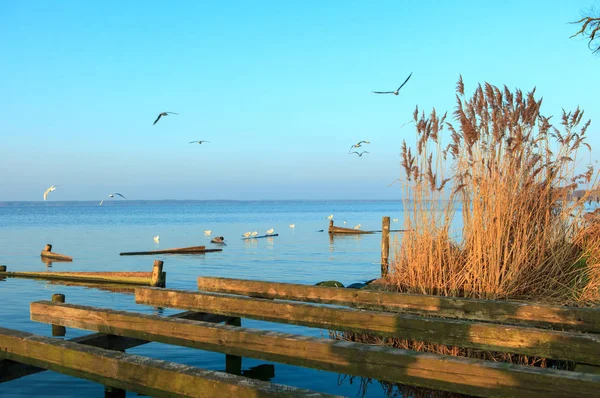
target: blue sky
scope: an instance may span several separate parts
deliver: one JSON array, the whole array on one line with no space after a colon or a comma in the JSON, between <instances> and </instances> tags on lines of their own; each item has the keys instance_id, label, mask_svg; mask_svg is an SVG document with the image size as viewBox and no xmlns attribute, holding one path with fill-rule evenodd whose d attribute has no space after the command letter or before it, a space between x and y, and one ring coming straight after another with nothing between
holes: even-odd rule
<instances>
[{"instance_id":1,"label":"blue sky","mask_svg":"<svg viewBox=\"0 0 600 398\"><path fill-rule=\"evenodd\" d=\"M453 111L455 82L462 73L469 94L480 81L528 91L535 86L544 99L543 114L555 115L579 105L593 121L589 131L591 147L600 148L600 111L598 102L600 57L592 55L585 40L570 37L578 28L568 23L577 19L594 0L544 0L488 2L394 1L127 1L4 1L0 6L0 171L0 200L42 200L42 192L52 184L60 185L49 200L96 200L116 191L134 199L401 199L400 186L388 184L400 176L399 155L403 138L414 144L414 127L402 125L411 119L414 108ZM411 71L413 75L398 97L373 95L370 90L395 89ZM359 158L346 152L358 140L370 140L369 153ZM151 125L161 110L180 113L160 120L155 126ZM187 143L198 139L211 141L200 146Z\"/></svg>"}]
</instances>

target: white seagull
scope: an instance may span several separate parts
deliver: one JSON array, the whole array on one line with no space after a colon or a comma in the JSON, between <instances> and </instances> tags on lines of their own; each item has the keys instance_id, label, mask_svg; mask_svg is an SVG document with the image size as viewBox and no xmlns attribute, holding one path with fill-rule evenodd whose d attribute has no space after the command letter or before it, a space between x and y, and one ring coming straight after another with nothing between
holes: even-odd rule
<instances>
[{"instance_id":1,"label":"white seagull","mask_svg":"<svg viewBox=\"0 0 600 398\"><path fill-rule=\"evenodd\" d=\"M243 237L247 238L251 236L250 235L253 233L251 232L245 232L243 235Z\"/></svg>"},{"instance_id":2,"label":"white seagull","mask_svg":"<svg viewBox=\"0 0 600 398\"><path fill-rule=\"evenodd\" d=\"M43 198L45 202L47 199L48 194L56 189L56 187L57 186L53 185L47 189L43 194Z\"/></svg>"},{"instance_id":3,"label":"white seagull","mask_svg":"<svg viewBox=\"0 0 600 398\"><path fill-rule=\"evenodd\" d=\"M157 235L153 237L153 240L158 244L160 239L159 235Z\"/></svg>"},{"instance_id":4,"label":"white seagull","mask_svg":"<svg viewBox=\"0 0 600 398\"><path fill-rule=\"evenodd\" d=\"M362 146L362 144L370 144L370 142L365 140L361 141L360 141L356 144L352 145L349 151L349 152L354 148L358 148Z\"/></svg>"},{"instance_id":5,"label":"white seagull","mask_svg":"<svg viewBox=\"0 0 600 398\"><path fill-rule=\"evenodd\" d=\"M257 236L258 235L258 231L252 231L250 236L253 237Z\"/></svg>"},{"instance_id":6,"label":"white seagull","mask_svg":"<svg viewBox=\"0 0 600 398\"><path fill-rule=\"evenodd\" d=\"M394 91L387 91L383 92L377 91L372 91L373 93L380 94L393 94L397 96L398 95L401 88L405 85L412 75L412 71L410 74L402 84Z\"/></svg>"},{"instance_id":7,"label":"white seagull","mask_svg":"<svg viewBox=\"0 0 600 398\"><path fill-rule=\"evenodd\" d=\"M334 216L333 215L333 214L330 215L326 217L326 218L330 220L332 220Z\"/></svg>"},{"instance_id":8,"label":"white seagull","mask_svg":"<svg viewBox=\"0 0 600 398\"><path fill-rule=\"evenodd\" d=\"M361 224L356 224L358 225L354 226L355 231L356 230L360 230L361 226Z\"/></svg>"},{"instance_id":9,"label":"white seagull","mask_svg":"<svg viewBox=\"0 0 600 398\"><path fill-rule=\"evenodd\" d=\"M289 224L290 229L291 228L295 228L295 224Z\"/></svg>"},{"instance_id":10,"label":"white seagull","mask_svg":"<svg viewBox=\"0 0 600 398\"><path fill-rule=\"evenodd\" d=\"M268 235L270 235L274 233L274 229L272 228L266 231L267 236Z\"/></svg>"},{"instance_id":11,"label":"white seagull","mask_svg":"<svg viewBox=\"0 0 600 398\"><path fill-rule=\"evenodd\" d=\"M204 234L207 235L211 235L211 232L213 231L209 230L204 230Z\"/></svg>"}]
</instances>

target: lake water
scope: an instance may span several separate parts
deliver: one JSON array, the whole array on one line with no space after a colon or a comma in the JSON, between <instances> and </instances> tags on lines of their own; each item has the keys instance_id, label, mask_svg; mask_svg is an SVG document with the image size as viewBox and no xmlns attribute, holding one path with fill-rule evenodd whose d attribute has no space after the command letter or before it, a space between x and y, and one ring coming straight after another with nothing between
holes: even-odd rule
<instances>
[{"instance_id":1,"label":"lake water","mask_svg":"<svg viewBox=\"0 0 600 398\"><path fill-rule=\"evenodd\" d=\"M7 265L9 271L43 271L49 268L40 259L39 253L47 243L53 244L53 251L73 256L73 263L53 263L51 271L151 271L154 258L163 260L167 278L167 288L197 291L196 279L199 275L309 284L325 280L337 280L346 285L380 276L380 234L329 238L327 215L334 214L335 225L351 227L360 223L363 230L380 230L382 216L402 219L402 203L391 201L178 201L152 202L111 200L100 206L96 203L17 202L0 204L0 264ZM51 325L29 321L29 302L39 300L50 300L52 293L64 293L68 303L153 314L160 312L156 308L136 304L133 295L107 292L96 289L52 284L46 281L11 278L0 282L0 326L51 337ZM51 372L43 372L0 385L0 397L56 396L65 397L103 397L103 386L87 381ZM360 382L337 374L275 363L275 376L272 382L328 393L349 396L361 396ZM155 343L151 343L127 351L132 353L220 371L225 369L225 355L216 353ZM223 251L198 255L119 256L120 252L200 245L211 247L210 237L203 234L204 229L212 229L212 236L224 236L227 243ZM328 332L324 330L242 319L242 326L327 338ZM241 240L243 232L256 230L261 235L272 227L279 236L263 239ZM379 383L373 381L366 393L366 397L382 397L386 395ZM244 357L242 370L262 364L273 363ZM66 338L82 336L93 332L68 328ZM166 309L160 314L169 315L180 311ZM392 222L392 229L399 229L402 224ZM157 234L161 237L158 245L152 240Z\"/></svg>"}]
</instances>

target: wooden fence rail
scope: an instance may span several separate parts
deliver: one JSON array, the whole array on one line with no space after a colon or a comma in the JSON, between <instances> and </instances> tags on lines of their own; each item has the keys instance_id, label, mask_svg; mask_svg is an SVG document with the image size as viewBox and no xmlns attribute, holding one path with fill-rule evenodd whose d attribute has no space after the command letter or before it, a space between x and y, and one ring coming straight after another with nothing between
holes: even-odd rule
<instances>
[{"instance_id":1,"label":"wooden fence rail","mask_svg":"<svg viewBox=\"0 0 600 398\"><path fill-rule=\"evenodd\" d=\"M209 277L199 277L197 282L199 291L226 293L266 298L341 305L370 310L413 313L418 315L433 316L545 327L600 333L600 308L580 308L530 304L517 302L482 300L375 291L360 289L348 289L296 284Z\"/></svg>"},{"instance_id":2,"label":"wooden fence rail","mask_svg":"<svg viewBox=\"0 0 600 398\"><path fill-rule=\"evenodd\" d=\"M152 396L213 397L231 396L240 397L318 397L326 395L304 390L246 378L225 373L205 370L185 365L102 349L3 328L0 328L0 357L85 379L109 386L128 390Z\"/></svg>"},{"instance_id":3,"label":"wooden fence rail","mask_svg":"<svg viewBox=\"0 0 600 398\"><path fill-rule=\"evenodd\" d=\"M405 339L470 348L530 355L596 365L600 363L600 337L589 334L556 331L489 323L480 323L439 318L429 318L407 314L368 311L345 308L336 308L307 304L276 301L264 299L218 295L216 294L152 288L137 288L135 292L136 302L140 304L176 308L283 323L288 323L306 326L361 333L371 333Z\"/></svg>"},{"instance_id":4,"label":"wooden fence rail","mask_svg":"<svg viewBox=\"0 0 600 398\"><path fill-rule=\"evenodd\" d=\"M536 368L457 357L445 356L349 342L250 329L226 325L221 325L119 311L105 310L92 307L63 304L47 301L31 303L31 318L36 321L111 333L132 338L138 338L243 356L252 357L319 369L448 391L490 397L520 396L533 397L564 396L592 397L597 395L600 384L600 376L564 371Z\"/></svg>"}]
</instances>

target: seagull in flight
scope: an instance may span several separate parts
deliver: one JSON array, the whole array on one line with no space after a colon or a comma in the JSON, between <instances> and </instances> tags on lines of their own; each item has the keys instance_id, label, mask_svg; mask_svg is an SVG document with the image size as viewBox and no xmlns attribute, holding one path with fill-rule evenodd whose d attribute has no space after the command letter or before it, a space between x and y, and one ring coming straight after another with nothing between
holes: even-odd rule
<instances>
[{"instance_id":1,"label":"seagull in flight","mask_svg":"<svg viewBox=\"0 0 600 398\"><path fill-rule=\"evenodd\" d=\"M45 202L47 199L48 194L56 189L56 187L57 186L53 185L47 189L43 194L43 198Z\"/></svg>"},{"instance_id":2,"label":"seagull in flight","mask_svg":"<svg viewBox=\"0 0 600 398\"><path fill-rule=\"evenodd\" d=\"M370 144L370 142L366 140L362 140L364 141L361 141L356 144L352 145L349 151L350 151L354 148L358 148L361 147L362 144Z\"/></svg>"},{"instance_id":3,"label":"seagull in flight","mask_svg":"<svg viewBox=\"0 0 600 398\"><path fill-rule=\"evenodd\" d=\"M152 124L155 125L157 123L162 116L168 116L169 114L173 114L178 115L178 113L172 112L161 112L158 116L154 123Z\"/></svg>"},{"instance_id":4,"label":"seagull in flight","mask_svg":"<svg viewBox=\"0 0 600 398\"><path fill-rule=\"evenodd\" d=\"M358 155L358 157L362 157L364 155L362 154L369 153L368 151L364 151L359 153L360 152L352 151L354 152L349 152L349 154L352 154L353 153Z\"/></svg>"},{"instance_id":5,"label":"seagull in flight","mask_svg":"<svg viewBox=\"0 0 600 398\"><path fill-rule=\"evenodd\" d=\"M393 94L397 96L398 95L401 88L405 85L412 75L412 71L410 74L402 84L394 91L387 91L383 92L377 91L372 91L373 93L378 94Z\"/></svg>"},{"instance_id":6,"label":"seagull in flight","mask_svg":"<svg viewBox=\"0 0 600 398\"><path fill-rule=\"evenodd\" d=\"M197 141L193 141L189 142L189 144L196 143L201 144L205 142L207 143L211 143L209 141L203 140L195 140Z\"/></svg>"},{"instance_id":7,"label":"seagull in flight","mask_svg":"<svg viewBox=\"0 0 600 398\"><path fill-rule=\"evenodd\" d=\"M108 195L110 198L114 198L115 196L116 195L121 197L125 199L128 199L121 194L119 193L112 193Z\"/></svg>"}]
</instances>

